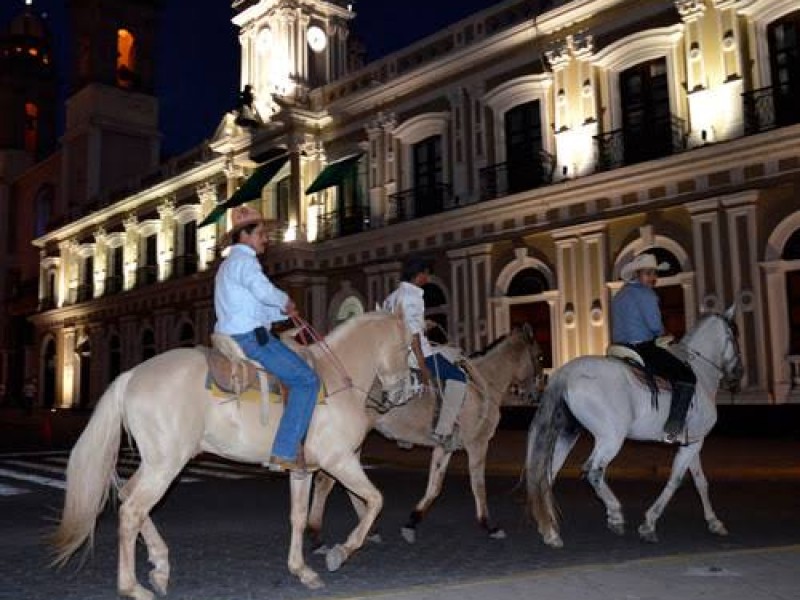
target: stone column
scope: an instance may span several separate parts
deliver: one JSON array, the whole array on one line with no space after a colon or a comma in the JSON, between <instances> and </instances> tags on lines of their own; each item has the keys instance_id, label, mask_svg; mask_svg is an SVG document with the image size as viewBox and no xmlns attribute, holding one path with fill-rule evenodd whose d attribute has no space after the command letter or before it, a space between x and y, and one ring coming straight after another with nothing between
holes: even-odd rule
<instances>
[{"instance_id":1,"label":"stone column","mask_svg":"<svg viewBox=\"0 0 800 600\"><path fill-rule=\"evenodd\" d=\"M725 294L722 271L722 253L718 207L719 203L718 199L714 198L687 204L687 209L690 213L692 222L694 253L694 261L696 268L700 306L701 312L712 311L721 312L724 308Z\"/></svg>"},{"instance_id":2,"label":"stone column","mask_svg":"<svg viewBox=\"0 0 800 600\"><path fill-rule=\"evenodd\" d=\"M139 257L139 224L137 216L132 214L123 221L125 232L125 240L123 250L124 276L124 290L128 290L133 289L136 285L136 280Z\"/></svg>"},{"instance_id":3,"label":"stone column","mask_svg":"<svg viewBox=\"0 0 800 600\"><path fill-rule=\"evenodd\" d=\"M581 303L579 281L580 244L578 238L572 233L554 233L554 238L557 254L556 261L557 279L561 293L558 318L560 322L561 336L559 364L564 364L569 360L582 354L581 341L580 337L582 313L579 309Z\"/></svg>"},{"instance_id":4,"label":"stone column","mask_svg":"<svg viewBox=\"0 0 800 600\"><path fill-rule=\"evenodd\" d=\"M161 222L160 230L158 236L158 263L159 269L158 278L160 282L168 279L172 276L174 267L176 223L175 220L175 201L171 198L165 200L157 209Z\"/></svg>"},{"instance_id":5,"label":"stone column","mask_svg":"<svg viewBox=\"0 0 800 600\"><path fill-rule=\"evenodd\" d=\"M197 242L198 266L198 270L203 271L214 261L216 252L217 238L217 226L214 224L210 224L202 228L198 229ZM201 213L203 219L215 208L218 202L218 193L217 186L211 183L206 183L197 187L197 194L200 200L202 209Z\"/></svg>"}]
</instances>

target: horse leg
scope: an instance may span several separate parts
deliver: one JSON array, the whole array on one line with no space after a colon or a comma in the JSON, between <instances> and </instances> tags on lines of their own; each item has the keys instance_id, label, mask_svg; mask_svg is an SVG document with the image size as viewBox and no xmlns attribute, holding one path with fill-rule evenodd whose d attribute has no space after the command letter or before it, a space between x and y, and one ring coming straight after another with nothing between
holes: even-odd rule
<instances>
[{"instance_id":1,"label":"horse leg","mask_svg":"<svg viewBox=\"0 0 800 600\"><path fill-rule=\"evenodd\" d=\"M558 437L554 449L550 473L551 485L563 466L569 454L574 447L580 435L577 431L576 433L561 433Z\"/></svg>"},{"instance_id":2,"label":"horse leg","mask_svg":"<svg viewBox=\"0 0 800 600\"><path fill-rule=\"evenodd\" d=\"M412 511L407 522L401 529L401 534L407 543L414 543L416 540L416 528L433 502L440 494L443 483L444 476L452 454L452 452L445 451L442 446L436 445L433 450L429 470L429 475L428 482L425 494Z\"/></svg>"},{"instance_id":3,"label":"horse leg","mask_svg":"<svg viewBox=\"0 0 800 600\"><path fill-rule=\"evenodd\" d=\"M639 535L645 541L654 543L658 541L656 533L656 523L674 494L680 485L688 467L697 456L702 446L701 442L680 447L675 456L668 481L658 498L646 512L644 521L638 528Z\"/></svg>"},{"instance_id":4,"label":"horse leg","mask_svg":"<svg viewBox=\"0 0 800 600\"><path fill-rule=\"evenodd\" d=\"M288 564L289 571L300 579L303 584L311 589L318 589L325 586L318 575L309 567L305 563L303 555L303 537L307 523L312 479L312 475L308 473L298 473L292 472L290 476L291 504L291 526L292 530Z\"/></svg>"},{"instance_id":5,"label":"horse leg","mask_svg":"<svg viewBox=\"0 0 800 600\"><path fill-rule=\"evenodd\" d=\"M149 515L144 517L140 532L145 542L148 554L148 560L154 568L149 572L149 581L159 594L163 595L167 594L170 571L168 556L168 548ZM138 484L140 471L138 469L120 491L120 500L125 500L130 494L132 489Z\"/></svg>"},{"instance_id":6,"label":"horse leg","mask_svg":"<svg viewBox=\"0 0 800 600\"><path fill-rule=\"evenodd\" d=\"M488 505L486 497L485 470L488 445L488 439L482 439L473 443L465 442L464 446L467 453L471 487L476 505L476 513L479 525L494 539L504 539L506 536L505 531L490 523Z\"/></svg>"},{"instance_id":7,"label":"horse leg","mask_svg":"<svg viewBox=\"0 0 800 600\"><path fill-rule=\"evenodd\" d=\"M600 439L596 438L593 451L587 462L585 469L587 479L606 508L608 526L611 531L619 535L624 533L625 522L621 504L605 480L606 469L621 448L624 438L612 439L613 438Z\"/></svg>"},{"instance_id":8,"label":"horse leg","mask_svg":"<svg viewBox=\"0 0 800 600\"><path fill-rule=\"evenodd\" d=\"M335 469L330 469L329 473L351 492L361 498L365 503L366 508L363 515L355 529L351 532L344 544L336 544L326 556L326 563L329 571L336 571L357 550L362 546L376 519L383 505L383 499L381 494L368 478L355 453L338 462Z\"/></svg>"},{"instance_id":9,"label":"horse leg","mask_svg":"<svg viewBox=\"0 0 800 600\"><path fill-rule=\"evenodd\" d=\"M160 500L182 468L184 463L174 462L170 464L155 466L144 463L140 466L136 474L137 480L119 509L119 547L118 590L120 595L129 597L135 600L152 600L154 595L138 583L135 573L135 547L137 538L152 507ZM148 529L148 537L155 530Z\"/></svg>"},{"instance_id":10,"label":"horse leg","mask_svg":"<svg viewBox=\"0 0 800 600\"><path fill-rule=\"evenodd\" d=\"M705 518L710 532L717 535L724 536L728 535L728 531L716 515L711 504L708 489L708 482L702 468L699 450L697 454L690 463L689 469L702 504Z\"/></svg>"},{"instance_id":11,"label":"horse leg","mask_svg":"<svg viewBox=\"0 0 800 600\"><path fill-rule=\"evenodd\" d=\"M322 533L324 512L327 500L335 485L335 480L322 471L318 471L314 476L313 496L311 503L311 507L308 518L308 530L313 552L322 552L326 551Z\"/></svg>"}]
</instances>

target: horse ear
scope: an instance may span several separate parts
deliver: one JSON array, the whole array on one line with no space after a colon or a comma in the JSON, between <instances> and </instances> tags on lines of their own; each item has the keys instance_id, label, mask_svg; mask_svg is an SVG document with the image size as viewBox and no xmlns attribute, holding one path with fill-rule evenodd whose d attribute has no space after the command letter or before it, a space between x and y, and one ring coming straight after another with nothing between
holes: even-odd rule
<instances>
[{"instance_id":1,"label":"horse ear","mask_svg":"<svg viewBox=\"0 0 800 600\"><path fill-rule=\"evenodd\" d=\"M732 321L735 315L737 304L735 301L724 313L723 315L726 320L731 321Z\"/></svg>"}]
</instances>

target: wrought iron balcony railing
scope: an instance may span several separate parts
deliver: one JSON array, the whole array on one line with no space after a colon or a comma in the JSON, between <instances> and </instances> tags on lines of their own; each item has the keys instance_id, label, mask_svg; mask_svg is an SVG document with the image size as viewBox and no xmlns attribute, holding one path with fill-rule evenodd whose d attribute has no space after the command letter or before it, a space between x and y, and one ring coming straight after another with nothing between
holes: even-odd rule
<instances>
[{"instance_id":1,"label":"wrought iron balcony railing","mask_svg":"<svg viewBox=\"0 0 800 600\"><path fill-rule=\"evenodd\" d=\"M393 223L411 220L439 213L453 208L457 208L458 204L453 202L451 185L441 183L431 186L412 188L389 196L390 210L388 222Z\"/></svg>"},{"instance_id":2,"label":"wrought iron balcony railing","mask_svg":"<svg viewBox=\"0 0 800 600\"><path fill-rule=\"evenodd\" d=\"M800 123L800 104L789 85L766 87L743 93L744 133L750 135L789 125Z\"/></svg>"},{"instance_id":3,"label":"wrought iron balcony railing","mask_svg":"<svg viewBox=\"0 0 800 600\"><path fill-rule=\"evenodd\" d=\"M345 209L344 211L334 211L318 215L318 240L326 240L358 233L365 231L370 228L370 210L368 206L362 206Z\"/></svg>"},{"instance_id":4,"label":"wrought iron balcony railing","mask_svg":"<svg viewBox=\"0 0 800 600\"><path fill-rule=\"evenodd\" d=\"M509 161L489 166L480 170L480 200L484 201L509 195L543 186L552 183L556 163L555 156L541 149L538 154L538 160L525 162L519 161Z\"/></svg>"},{"instance_id":5,"label":"wrought iron balcony railing","mask_svg":"<svg viewBox=\"0 0 800 600\"><path fill-rule=\"evenodd\" d=\"M685 120L671 114L664 118L656 119L646 119L642 126L625 128L594 136L597 146L597 158L596 167L599 172L664 157L686 150L687 132Z\"/></svg>"}]
</instances>

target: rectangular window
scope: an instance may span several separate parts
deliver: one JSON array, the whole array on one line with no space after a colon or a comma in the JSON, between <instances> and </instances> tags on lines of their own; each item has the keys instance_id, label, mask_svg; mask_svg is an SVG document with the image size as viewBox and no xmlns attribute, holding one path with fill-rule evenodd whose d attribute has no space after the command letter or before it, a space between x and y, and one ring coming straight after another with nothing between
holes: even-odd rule
<instances>
[{"instance_id":1,"label":"rectangular window","mask_svg":"<svg viewBox=\"0 0 800 600\"><path fill-rule=\"evenodd\" d=\"M288 224L289 220L289 209L291 190L291 177L287 177L276 183L275 198L275 215L277 220L283 224Z\"/></svg>"},{"instance_id":2,"label":"rectangular window","mask_svg":"<svg viewBox=\"0 0 800 600\"><path fill-rule=\"evenodd\" d=\"M670 109L669 86L667 75L666 58L660 58L634 66L620 74L620 78L625 164L632 164L669 155L673 152L673 124Z\"/></svg>"}]
</instances>

